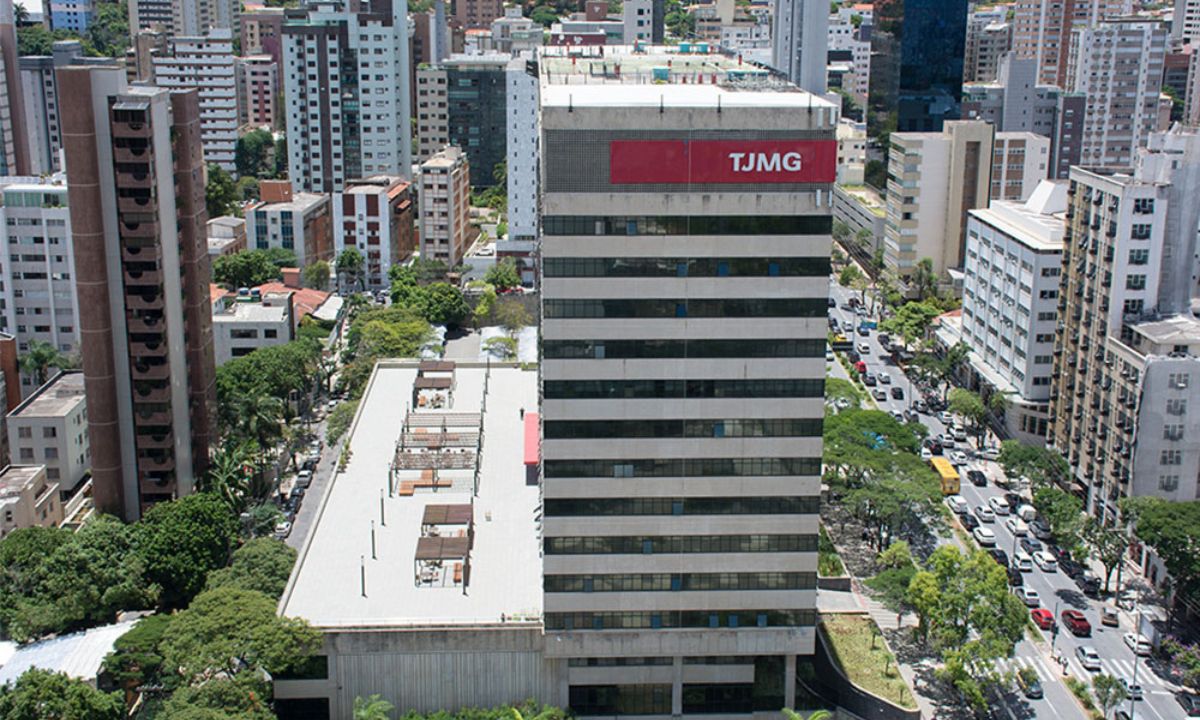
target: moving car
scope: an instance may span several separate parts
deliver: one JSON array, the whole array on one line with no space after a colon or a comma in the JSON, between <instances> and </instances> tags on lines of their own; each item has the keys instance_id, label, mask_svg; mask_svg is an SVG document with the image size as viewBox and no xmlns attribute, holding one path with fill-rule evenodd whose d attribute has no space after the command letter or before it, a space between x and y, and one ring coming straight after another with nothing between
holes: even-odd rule
<instances>
[{"instance_id":1,"label":"moving car","mask_svg":"<svg viewBox=\"0 0 1200 720\"><path fill-rule=\"evenodd\" d=\"M1008 567L1006 571L1008 578L1009 586L1018 587L1023 585L1023 575L1020 570L1014 567Z\"/></svg>"},{"instance_id":2,"label":"moving car","mask_svg":"<svg viewBox=\"0 0 1200 720\"><path fill-rule=\"evenodd\" d=\"M936 439L941 443L944 448L952 448L956 447L956 442L952 435L948 433L944 433L936 436Z\"/></svg>"},{"instance_id":3,"label":"moving car","mask_svg":"<svg viewBox=\"0 0 1200 720\"><path fill-rule=\"evenodd\" d=\"M964 453L958 450L951 452L948 457L954 466L965 466L968 460Z\"/></svg>"},{"instance_id":4,"label":"moving car","mask_svg":"<svg viewBox=\"0 0 1200 720\"><path fill-rule=\"evenodd\" d=\"M1077 646L1075 653L1083 668L1090 671L1099 671L1102 669L1100 656L1094 648L1090 646Z\"/></svg>"},{"instance_id":5,"label":"moving car","mask_svg":"<svg viewBox=\"0 0 1200 720\"><path fill-rule=\"evenodd\" d=\"M944 425L948 426L952 426L954 423L954 418L952 414L944 411L939 414L938 418Z\"/></svg>"},{"instance_id":6,"label":"moving car","mask_svg":"<svg viewBox=\"0 0 1200 720\"><path fill-rule=\"evenodd\" d=\"M968 513L960 515L959 519L961 524L968 531L972 531L980 525L978 519L973 515Z\"/></svg>"},{"instance_id":7,"label":"moving car","mask_svg":"<svg viewBox=\"0 0 1200 720\"><path fill-rule=\"evenodd\" d=\"M1111 607L1103 607L1101 610L1101 624L1106 626L1115 627L1119 625L1118 615L1116 609Z\"/></svg>"},{"instance_id":8,"label":"moving car","mask_svg":"<svg viewBox=\"0 0 1200 720\"><path fill-rule=\"evenodd\" d=\"M873 397L876 401L886 401L887 397L886 391L880 388L877 388L871 392ZM873 384L872 382L867 384Z\"/></svg>"},{"instance_id":9,"label":"moving car","mask_svg":"<svg viewBox=\"0 0 1200 720\"><path fill-rule=\"evenodd\" d=\"M1030 523L1029 522L1031 532L1038 540L1049 541L1052 539L1053 535L1048 524L1041 520L1036 520Z\"/></svg>"},{"instance_id":10,"label":"moving car","mask_svg":"<svg viewBox=\"0 0 1200 720\"><path fill-rule=\"evenodd\" d=\"M1031 558L1028 554L1021 550L1017 550L1014 554L1012 564L1012 566L1023 572L1033 572L1033 563Z\"/></svg>"},{"instance_id":11,"label":"moving car","mask_svg":"<svg viewBox=\"0 0 1200 720\"><path fill-rule=\"evenodd\" d=\"M1024 537L1028 532L1028 527L1025 522L1016 517L1010 517L1005 523L1005 527L1016 537Z\"/></svg>"},{"instance_id":12,"label":"moving car","mask_svg":"<svg viewBox=\"0 0 1200 720\"><path fill-rule=\"evenodd\" d=\"M1081 611L1073 609L1066 609L1061 612L1060 617L1063 624L1074 636L1086 637L1091 635L1091 625Z\"/></svg>"},{"instance_id":13,"label":"moving car","mask_svg":"<svg viewBox=\"0 0 1200 720\"><path fill-rule=\"evenodd\" d=\"M960 426L955 426L952 431L952 434L956 441L964 443L967 441L967 435L964 427Z\"/></svg>"},{"instance_id":14,"label":"moving car","mask_svg":"<svg viewBox=\"0 0 1200 720\"><path fill-rule=\"evenodd\" d=\"M865 342L860 342L857 347L860 354L864 355L868 355L871 351L869 343Z\"/></svg>"},{"instance_id":15,"label":"moving car","mask_svg":"<svg viewBox=\"0 0 1200 720\"><path fill-rule=\"evenodd\" d=\"M1142 635L1130 632L1123 634L1122 638L1125 644L1138 656L1147 657L1152 653L1153 647L1149 640Z\"/></svg>"},{"instance_id":16,"label":"moving car","mask_svg":"<svg viewBox=\"0 0 1200 720\"><path fill-rule=\"evenodd\" d=\"M1050 553L1043 550L1033 554L1034 561L1043 572L1048 573L1052 573L1057 572L1057 562Z\"/></svg>"},{"instance_id":17,"label":"moving car","mask_svg":"<svg viewBox=\"0 0 1200 720\"><path fill-rule=\"evenodd\" d=\"M1036 672L1030 668L1023 668L1017 673L1016 680L1018 685L1021 689L1026 697L1032 699L1039 699L1044 697L1043 690Z\"/></svg>"},{"instance_id":18,"label":"moving car","mask_svg":"<svg viewBox=\"0 0 1200 720\"><path fill-rule=\"evenodd\" d=\"M986 550L991 557L999 564L1006 567L1008 566L1009 560L1007 553L1003 550L998 548L991 548Z\"/></svg>"},{"instance_id":19,"label":"moving car","mask_svg":"<svg viewBox=\"0 0 1200 720\"><path fill-rule=\"evenodd\" d=\"M1200 717L1200 696L1185 692L1181 692L1176 695L1176 699L1183 708L1188 717Z\"/></svg>"},{"instance_id":20,"label":"moving car","mask_svg":"<svg viewBox=\"0 0 1200 720\"><path fill-rule=\"evenodd\" d=\"M923 461L928 461L932 459L933 453L928 446L922 446L920 452L920 456Z\"/></svg>"},{"instance_id":21,"label":"moving car","mask_svg":"<svg viewBox=\"0 0 1200 720\"><path fill-rule=\"evenodd\" d=\"M951 511L958 515L966 515L969 511L969 505L961 495L950 495L945 498L945 503Z\"/></svg>"},{"instance_id":22,"label":"moving car","mask_svg":"<svg viewBox=\"0 0 1200 720\"><path fill-rule=\"evenodd\" d=\"M978 505L975 510L975 514L980 521L984 523L995 523L995 513L989 508L983 505Z\"/></svg>"},{"instance_id":23,"label":"moving car","mask_svg":"<svg viewBox=\"0 0 1200 720\"><path fill-rule=\"evenodd\" d=\"M996 515L1007 516L1010 512L1010 506L1003 498L996 496L989 498L988 503L989 505Z\"/></svg>"},{"instance_id":24,"label":"moving car","mask_svg":"<svg viewBox=\"0 0 1200 720\"><path fill-rule=\"evenodd\" d=\"M904 389L898 386L895 386L891 388L890 392L893 399L902 400L905 398Z\"/></svg>"},{"instance_id":25,"label":"moving car","mask_svg":"<svg viewBox=\"0 0 1200 720\"><path fill-rule=\"evenodd\" d=\"M875 386L877 383L877 379L874 373L865 372L862 379L865 386Z\"/></svg>"},{"instance_id":26,"label":"moving car","mask_svg":"<svg viewBox=\"0 0 1200 720\"><path fill-rule=\"evenodd\" d=\"M1144 692L1141 685L1133 682L1129 679L1124 677L1120 677L1120 684L1125 691L1129 698L1135 701L1140 701L1144 699Z\"/></svg>"},{"instance_id":27,"label":"moving car","mask_svg":"<svg viewBox=\"0 0 1200 720\"><path fill-rule=\"evenodd\" d=\"M1052 613L1049 609L1041 608L1031 610L1031 618L1038 627L1043 630L1052 630L1055 625L1055 620Z\"/></svg>"},{"instance_id":28,"label":"moving car","mask_svg":"<svg viewBox=\"0 0 1200 720\"><path fill-rule=\"evenodd\" d=\"M1030 537L1021 538L1020 544L1021 548L1032 555L1038 552L1044 551L1044 546L1037 539Z\"/></svg>"},{"instance_id":29,"label":"moving car","mask_svg":"<svg viewBox=\"0 0 1200 720\"><path fill-rule=\"evenodd\" d=\"M967 477L972 484L978 487L987 487L987 476L980 470L973 469L967 471Z\"/></svg>"},{"instance_id":30,"label":"moving car","mask_svg":"<svg viewBox=\"0 0 1200 720\"><path fill-rule=\"evenodd\" d=\"M879 382L882 384L888 385L891 384L892 380L889 374L885 372L880 372L878 376Z\"/></svg>"},{"instance_id":31,"label":"moving car","mask_svg":"<svg viewBox=\"0 0 1200 720\"><path fill-rule=\"evenodd\" d=\"M981 546L988 547L993 547L996 543L996 537L994 532L988 528L980 526L973 531L972 534L976 540Z\"/></svg>"},{"instance_id":32,"label":"moving car","mask_svg":"<svg viewBox=\"0 0 1200 720\"><path fill-rule=\"evenodd\" d=\"M1014 589L1014 592L1022 601L1028 607L1034 608L1040 606L1040 596L1036 591L1030 588L1021 587Z\"/></svg>"}]
</instances>

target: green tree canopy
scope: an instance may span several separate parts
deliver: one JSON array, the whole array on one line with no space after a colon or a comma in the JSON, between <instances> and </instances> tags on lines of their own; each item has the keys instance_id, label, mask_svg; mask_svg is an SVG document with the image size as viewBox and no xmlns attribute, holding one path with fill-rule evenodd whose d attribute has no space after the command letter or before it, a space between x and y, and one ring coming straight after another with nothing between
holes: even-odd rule
<instances>
[{"instance_id":1,"label":"green tree canopy","mask_svg":"<svg viewBox=\"0 0 1200 720\"><path fill-rule=\"evenodd\" d=\"M225 566L237 534L237 522L219 498L207 493L200 493L152 506L137 526L137 546L147 570L148 577L162 588L162 603L169 608L184 607L204 586L208 572Z\"/></svg>"},{"instance_id":2,"label":"green tree canopy","mask_svg":"<svg viewBox=\"0 0 1200 720\"><path fill-rule=\"evenodd\" d=\"M438 282L423 287L420 292L415 298L415 310L429 322L434 324L459 325L469 314L469 310L464 297L460 289L448 283Z\"/></svg>"},{"instance_id":3,"label":"green tree canopy","mask_svg":"<svg viewBox=\"0 0 1200 720\"><path fill-rule=\"evenodd\" d=\"M880 323L880 329L896 336L903 340L905 347L909 347L925 338L927 332L934 319L941 315L941 309L931 303L923 302L908 302L898 308L893 315Z\"/></svg>"},{"instance_id":4,"label":"green tree canopy","mask_svg":"<svg viewBox=\"0 0 1200 720\"><path fill-rule=\"evenodd\" d=\"M1037 488L1033 494L1033 505L1042 519L1044 519L1059 544L1077 556L1080 544L1080 534L1084 520L1083 505L1081 500L1072 494L1054 486L1047 485Z\"/></svg>"},{"instance_id":5,"label":"green tree canopy","mask_svg":"<svg viewBox=\"0 0 1200 720\"><path fill-rule=\"evenodd\" d=\"M257 591L274 598L281 597L296 560L297 551L275 538L264 537L251 540L233 552L231 566L213 571L208 575L206 589L210 590L222 587L231 587Z\"/></svg>"},{"instance_id":6,"label":"green tree canopy","mask_svg":"<svg viewBox=\"0 0 1200 720\"><path fill-rule=\"evenodd\" d=\"M240 176L257 177L271 177L274 173L273 155L274 151L274 139L271 133L262 129L256 129L247 133L238 139L235 149L235 164L237 172Z\"/></svg>"},{"instance_id":7,"label":"green tree canopy","mask_svg":"<svg viewBox=\"0 0 1200 720\"><path fill-rule=\"evenodd\" d=\"M172 620L172 616L168 614L157 614L142 618L128 631L114 642L113 651L106 656L103 662L103 669L112 676L114 680L120 687L133 690L143 685L157 683L162 664L159 648L164 632Z\"/></svg>"},{"instance_id":8,"label":"green tree canopy","mask_svg":"<svg viewBox=\"0 0 1200 720\"><path fill-rule=\"evenodd\" d=\"M0 686L0 720L122 720L124 716L124 702L119 692L105 693L94 688L84 681L71 678L66 675L33 668L23 673L13 686Z\"/></svg>"},{"instance_id":9,"label":"green tree canopy","mask_svg":"<svg viewBox=\"0 0 1200 720\"><path fill-rule=\"evenodd\" d=\"M307 265L303 271L303 280L304 286L324 291L328 289L331 275L331 269L329 263L323 260L318 260Z\"/></svg>"},{"instance_id":10,"label":"green tree canopy","mask_svg":"<svg viewBox=\"0 0 1200 720\"><path fill-rule=\"evenodd\" d=\"M1195 551L1200 545L1200 501L1179 502L1149 497L1127 499L1122 507L1123 516L1133 521L1134 534L1140 541L1153 548L1166 567L1177 591L1194 598L1200 588L1200 552Z\"/></svg>"},{"instance_id":11,"label":"green tree canopy","mask_svg":"<svg viewBox=\"0 0 1200 720\"><path fill-rule=\"evenodd\" d=\"M838 278L839 285L849 288L858 280L864 276L856 264L847 264L840 272Z\"/></svg>"},{"instance_id":12,"label":"green tree canopy","mask_svg":"<svg viewBox=\"0 0 1200 720\"><path fill-rule=\"evenodd\" d=\"M264 250L253 249L215 258L212 264L212 273L213 281L232 289L258 286L281 278L280 267L274 262L272 254ZM296 259L293 253L292 260Z\"/></svg>"},{"instance_id":13,"label":"green tree canopy","mask_svg":"<svg viewBox=\"0 0 1200 720\"><path fill-rule=\"evenodd\" d=\"M206 187L206 207L210 218L239 214L238 208L239 194L233 178L220 165L209 163L208 168L208 177Z\"/></svg>"},{"instance_id":14,"label":"green tree canopy","mask_svg":"<svg viewBox=\"0 0 1200 720\"><path fill-rule=\"evenodd\" d=\"M28 345L28 350L21 356L19 364L22 371L33 376L39 387L47 382L50 368L64 369L70 367L72 363L70 359L53 345L43 341L32 339Z\"/></svg>"},{"instance_id":15,"label":"green tree canopy","mask_svg":"<svg viewBox=\"0 0 1200 720\"><path fill-rule=\"evenodd\" d=\"M353 247L346 247L338 256L336 260L336 271L350 289L359 284L365 270L365 258L360 251Z\"/></svg>"},{"instance_id":16,"label":"green tree canopy","mask_svg":"<svg viewBox=\"0 0 1200 720\"><path fill-rule=\"evenodd\" d=\"M497 321L510 337L514 336L523 328L533 324L533 319L521 301L513 298L507 298L498 302L494 312Z\"/></svg>"},{"instance_id":17,"label":"green tree canopy","mask_svg":"<svg viewBox=\"0 0 1200 720\"><path fill-rule=\"evenodd\" d=\"M1064 457L1054 449L1023 444L1016 440L1002 441L998 461L1009 478L1027 477L1036 487L1048 484L1063 486L1070 476L1070 469Z\"/></svg>"},{"instance_id":18,"label":"green tree canopy","mask_svg":"<svg viewBox=\"0 0 1200 720\"><path fill-rule=\"evenodd\" d=\"M985 429L985 423L987 416L987 409L981 397L976 393L964 388L954 388L949 391L948 400L948 407L951 412L966 419L971 425L977 436L982 437Z\"/></svg>"},{"instance_id":19,"label":"green tree canopy","mask_svg":"<svg viewBox=\"0 0 1200 720\"><path fill-rule=\"evenodd\" d=\"M393 704L385 700L377 693L366 698L360 697L355 697L353 708L353 720L389 720L391 711L395 709Z\"/></svg>"},{"instance_id":20,"label":"green tree canopy","mask_svg":"<svg viewBox=\"0 0 1200 720\"><path fill-rule=\"evenodd\" d=\"M511 258L504 258L487 270L484 277L484 281L501 290L521 286L520 276L517 270L515 261Z\"/></svg>"},{"instance_id":21,"label":"green tree canopy","mask_svg":"<svg viewBox=\"0 0 1200 720\"><path fill-rule=\"evenodd\" d=\"M156 720L276 720L277 717L270 704L271 688L264 678L248 673L242 673L232 678L221 677L208 680L196 686L184 686L173 692L155 716Z\"/></svg>"}]
</instances>

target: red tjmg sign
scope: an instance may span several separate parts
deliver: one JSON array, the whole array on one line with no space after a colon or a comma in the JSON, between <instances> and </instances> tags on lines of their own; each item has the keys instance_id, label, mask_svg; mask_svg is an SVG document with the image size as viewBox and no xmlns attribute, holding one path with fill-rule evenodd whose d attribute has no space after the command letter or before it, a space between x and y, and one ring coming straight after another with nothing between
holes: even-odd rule
<instances>
[{"instance_id":1,"label":"red tjmg sign","mask_svg":"<svg viewBox=\"0 0 1200 720\"><path fill-rule=\"evenodd\" d=\"M836 177L836 140L691 141L681 140L662 141L610 141L610 184L672 184L773 183L831 183Z\"/></svg>"}]
</instances>

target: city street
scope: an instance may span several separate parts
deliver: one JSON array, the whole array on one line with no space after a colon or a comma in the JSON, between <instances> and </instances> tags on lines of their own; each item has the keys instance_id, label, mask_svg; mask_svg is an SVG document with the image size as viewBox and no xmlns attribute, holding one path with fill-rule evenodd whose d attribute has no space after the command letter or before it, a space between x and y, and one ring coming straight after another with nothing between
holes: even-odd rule
<instances>
[{"instance_id":1,"label":"city street","mask_svg":"<svg viewBox=\"0 0 1200 720\"><path fill-rule=\"evenodd\" d=\"M1185 718L1185 713L1174 697L1178 687L1156 675L1122 640L1122 634L1134 631L1136 616L1123 610L1118 613L1120 627L1106 627L1101 624L1100 609L1104 603L1084 595L1078 585L1062 571L1044 572L1035 565L1032 572L1023 573L1024 586L1038 592L1041 607L1051 610L1059 624L1059 632L1053 643L1050 632L1038 630L1033 642L1027 639L1017 645L1014 657L1004 663L1004 669L1016 672L1023 668L1033 668L1043 686L1045 698L1035 700L1026 698L1017 690L1008 693L1004 709L1011 718L1061 718L1065 720L1086 720L1087 716L1063 683L1063 667L1054 659L1059 655L1067 657L1067 673L1090 683L1095 673L1084 669L1076 655L1076 648L1082 645L1093 647L1100 656L1103 672L1133 682L1136 673L1136 682L1144 688L1145 700L1123 703L1119 708L1134 718L1153 720L1173 720ZM912 384L900 368L894 364L879 342L877 329L864 338L855 331L860 319L846 302L859 293L832 282L831 295L838 305L828 311L841 325L840 332L853 341L856 349L865 341L871 352L861 354L870 373L887 372L892 383L874 386L887 392L886 400L872 400L882 411L895 412L907 409L914 398ZM973 458L958 471L962 475L961 494L973 510L1006 491L995 482L1005 478L999 463ZM1011 559L1019 545L1004 522L1013 516L997 516L994 522L983 524L996 534L996 547L1005 551ZM1092 627L1091 637L1077 638L1061 624L1060 613L1068 608L1082 611ZM922 414L919 421L928 428L930 438L947 431L937 414ZM966 473L972 469L980 470L989 478L986 487L976 487L967 480ZM846 378L845 368L836 360L830 364L832 376ZM891 398L891 387L903 387L904 400Z\"/></svg>"}]
</instances>

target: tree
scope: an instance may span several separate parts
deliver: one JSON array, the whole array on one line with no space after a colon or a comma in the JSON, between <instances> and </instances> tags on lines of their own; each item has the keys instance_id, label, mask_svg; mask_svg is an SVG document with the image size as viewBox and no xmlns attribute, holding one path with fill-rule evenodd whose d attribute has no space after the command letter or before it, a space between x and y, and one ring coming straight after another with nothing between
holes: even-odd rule
<instances>
[{"instance_id":1,"label":"tree","mask_svg":"<svg viewBox=\"0 0 1200 720\"><path fill-rule=\"evenodd\" d=\"M255 249L217 257L212 264L212 281L233 289L256 286L279 279L281 275L279 267L272 260L270 255L264 251Z\"/></svg>"},{"instance_id":2,"label":"tree","mask_svg":"<svg viewBox=\"0 0 1200 720\"><path fill-rule=\"evenodd\" d=\"M822 709L816 710L809 714L807 719L802 715L796 711L790 708L783 708L782 712L787 720L829 720L833 720L834 716L830 711Z\"/></svg>"},{"instance_id":3,"label":"tree","mask_svg":"<svg viewBox=\"0 0 1200 720\"><path fill-rule=\"evenodd\" d=\"M880 323L880 329L901 338L906 348L919 341L923 340L933 320L941 314L941 310L932 304L924 302L908 302L898 308L893 315Z\"/></svg>"},{"instance_id":4,"label":"tree","mask_svg":"<svg viewBox=\"0 0 1200 720\"><path fill-rule=\"evenodd\" d=\"M164 633L161 649L164 667L176 672L185 684L198 684L222 674L233 677L243 672L278 674L297 667L320 647L321 636L303 620L277 616L275 600L259 592L226 586L204 592L195 597L187 609L179 612Z\"/></svg>"},{"instance_id":5,"label":"tree","mask_svg":"<svg viewBox=\"0 0 1200 720\"><path fill-rule=\"evenodd\" d=\"M309 264L304 268L303 275L304 286L324 291L328 288L331 273L331 269L329 263L323 260L318 260Z\"/></svg>"},{"instance_id":6,"label":"tree","mask_svg":"<svg viewBox=\"0 0 1200 720\"><path fill-rule=\"evenodd\" d=\"M118 58L124 58L130 46L130 31L128 20L127 2L113 2L97 3L95 14L89 23L86 33L85 44L88 54Z\"/></svg>"},{"instance_id":7,"label":"tree","mask_svg":"<svg viewBox=\"0 0 1200 720\"><path fill-rule=\"evenodd\" d=\"M345 278L344 283L351 289L358 285L365 268L365 259L360 251L352 247L346 247L336 259L336 272L340 278Z\"/></svg>"},{"instance_id":8,"label":"tree","mask_svg":"<svg viewBox=\"0 0 1200 720\"><path fill-rule=\"evenodd\" d=\"M472 311L472 322L477 331L491 315L495 307L497 300L497 294L495 289L492 285L484 284L481 292Z\"/></svg>"},{"instance_id":9,"label":"tree","mask_svg":"<svg viewBox=\"0 0 1200 720\"><path fill-rule=\"evenodd\" d=\"M1082 534L1084 541L1094 556L1104 568L1105 573L1104 582L1104 593L1109 592L1109 584L1113 573L1123 560L1130 544L1130 538L1122 527L1105 526L1101 521L1093 517L1089 516L1083 525L1083 530Z\"/></svg>"},{"instance_id":10,"label":"tree","mask_svg":"<svg viewBox=\"0 0 1200 720\"><path fill-rule=\"evenodd\" d=\"M271 687L265 678L249 673L241 673L233 678L221 677L206 680L199 685L182 687L173 692L155 716L156 720L276 720L277 716L270 706Z\"/></svg>"},{"instance_id":11,"label":"tree","mask_svg":"<svg viewBox=\"0 0 1200 720\"><path fill-rule=\"evenodd\" d=\"M1059 544L1075 555L1080 543L1080 533L1085 519L1082 502L1078 497L1055 486L1041 486L1033 492L1033 505L1042 519L1044 519Z\"/></svg>"},{"instance_id":12,"label":"tree","mask_svg":"<svg viewBox=\"0 0 1200 720\"><path fill-rule=\"evenodd\" d=\"M238 207L239 196L234 180L220 165L209 163L208 168L208 177L206 185L206 206L209 218L214 218L229 215L235 215L239 212Z\"/></svg>"},{"instance_id":13,"label":"tree","mask_svg":"<svg viewBox=\"0 0 1200 720\"><path fill-rule=\"evenodd\" d=\"M235 167L239 176L250 177L266 177L272 175L274 168L272 155L274 151L274 139L271 133L262 129L255 129L239 138L235 147Z\"/></svg>"},{"instance_id":14,"label":"tree","mask_svg":"<svg viewBox=\"0 0 1200 720\"><path fill-rule=\"evenodd\" d=\"M13 686L0 686L0 717L4 720L121 720L124 716L124 702L119 692L105 693L94 688L84 681L71 678L65 674L32 668L21 675Z\"/></svg>"},{"instance_id":15,"label":"tree","mask_svg":"<svg viewBox=\"0 0 1200 720\"><path fill-rule=\"evenodd\" d=\"M296 254L293 250L281 247L273 247L264 249L258 251L265 255L268 261L278 268L294 268L298 266L299 262Z\"/></svg>"},{"instance_id":16,"label":"tree","mask_svg":"<svg viewBox=\"0 0 1200 720\"><path fill-rule=\"evenodd\" d=\"M510 337L515 337L523 328L533 324L532 318L521 301L514 299L506 299L497 304L495 311L495 316L500 325Z\"/></svg>"},{"instance_id":17,"label":"tree","mask_svg":"<svg viewBox=\"0 0 1200 720\"><path fill-rule=\"evenodd\" d=\"M941 593L937 578L929 571L918 571L912 578L908 587L908 603L914 610L918 617L918 633L923 642L928 642L937 611L941 601Z\"/></svg>"},{"instance_id":18,"label":"tree","mask_svg":"<svg viewBox=\"0 0 1200 720\"><path fill-rule=\"evenodd\" d=\"M521 280L515 262L512 258L505 258L488 269L484 277L484 282L488 283L501 290L517 287L521 285Z\"/></svg>"},{"instance_id":19,"label":"tree","mask_svg":"<svg viewBox=\"0 0 1200 720\"><path fill-rule=\"evenodd\" d=\"M952 388L949 393L948 407L951 412L967 419L971 424L977 437L982 438L985 430L984 423L987 417L987 410L982 400L978 394L964 388Z\"/></svg>"},{"instance_id":20,"label":"tree","mask_svg":"<svg viewBox=\"0 0 1200 720\"><path fill-rule=\"evenodd\" d=\"M502 360L508 360L516 357L517 351L517 342L510 337L500 336L495 336L484 341L482 347L483 351Z\"/></svg>"},{"instance_id":21,"label":"tree","mask_svg":"<svg viewBox=\"0 0 1200 720\"><path fill-rule=\"evenodd\" d=\"M210 494L200 493L152 506L137 526L137 549L145 564L147 577L162 588L161 604L167 608L183 607L203 588L208 572L225 566L233 543L237 537L237 523L220 499Z\"/></svg>"},{"instance_id":22,"label":"tree","mask_svg":"<svg viewBox=\"0 0 1200 720\"><path fill-rule=\"evenodd\" d=\"M1121 506L1122 515L1133 524L1133 531L1137 539L1154 549L1170 575L1176 592L1185 596L1194 596L1200 587L1200 501L1171 501L1151 497L1127 498Z\"/></svg>"},{"instance_id":23,"label":"tree","mask_svg":"<svg viewBox=\"0 0 1200 720\"><path fill-rule=\"evenodd\" d=\"M833 240L837 242L843 242L849 238L851 233L849 226L843 221L839 219L832 220L831 233Z\"/></svg>"},{"instance_id":24,"label":"tree","mask_svg":"<svg viewBox=\"0 0 1200 720\"><path fill-rule=\"evenodd\" d=\"M353 706L353 720L388 720L390 713L396 708L393 704L385 700L377 693L366 698L356 697Z\"/></svg>"},{"instance_id":25,"label":"tree","mask_svg":"<svg viewBox=\"0 0 1200 720\"><path fill-rule=\"evenodd\" d=\"M860 409L862 395L856 385L849 381L841 378L827 377L825 381L825 391L824 396L827 404L836 404L842 400L849 404L849 408Z\"/></svg>"},{"instance_id":26,"label":"tree","mask_svg":"<svg viewBox=\"0 0 1200 720\"><path fill-rule=\"evenodd\" d=\"M61 546L71 541L74 536L70 531L54 528L32 527L15 529L0 541L0 633L12 638L14 621L25 603L37 597L42 580L45 560Z\"/></svg>"},{"instance_id":27,"label":"tree","mask_svg":"<svg viewBox=\"0 0 1200 720\"><path fill-rule=\"evenodd\" d=\"M908 543L904 541L897 541L891 545L878 556L878 563L882 566L888 568L901 568L913 566L913 557Z\"/></svg>"},{"instance_id":28,"label":"tree","mask_svg":"<svg viewBox=\"0 0 1200 720\"><path fill-rule=\"evenodd\" d=\"M532 10L529 17L534 22L548 28L558 20L558 14L553 8L543 5L539 5Z\"/></svg>"},{"instance_id":29,"label":"tree","mask_svg":"<svg viewBox=\"0 0 1200 720\"><path fill-rule=\"evenodd\" d=\"M114 642L113 650L103 659L103 670L110 674L119 687L129 690L135 690L144 685L157 683L163 660L159 652L159 646L163 635L173 616L166 614L157 614L143 617L129 630Z\"/></svg>"},{"instance_id":30,"label":"tree","mask_svg":"<svg viewBox=\"0 0 1200 720\"><path fill-rule=\"evenodd\" d=\"M418 302L418 311L427 321L434 324L457 325L468 316L470 311L466 304L465 299L460 289L448 283L439 282L423 287Z\"/></svg>"},{"instance_id":31,"label":"tree","mask_svg":"<svg viewBox=\"0 0 1200 720\"><path fill-rule=\"evenodd\" d=\"M38 340L30 340L27 351L21 358L19 364L22 371L33 376L39 388L47 382L49 368L64 369L70 367L71 363L68 358L50 343Z\"/></svg>"},{"instance_id":32,"label":"tree","mask_svg":"<svg viewBox=\"0 0 1200 720\"><path fill-rule=\"evenodd\" d=\"M1071 470L1065 459L1057 451L1050 448L1027 445L1015 440L1002 441L998 461L1009 478L1028 478L1035 487L1051 484L1061 487L1066 483Z\"/></svg>"},{"instance_id":33,"label":"tree","mask_svg":"<svg viewBox=\"0 0 1200 720\"><path fill-rule=\"evenodd\" d=\"M938 277L934 270L933 261L929 258L922 258L918 262L909 278L910 284L916 292L919 300L923 301L937 296Z\"/></svg>"},{"instance_id":34,"label":"tree","mask_svg":"<svg viewBox=\"0 0 1200 720\"><path fill-rule=\"evenodd\" d=\"M246 467L250 460L250 453L244 443L226 442L221 445L213 455L207 473L199 482L198 491L212 493L223 501L231 514L239 514L245 509L249 499L248 482Z\"/></svg>"},{"instance_id":35,"label":"tree","mask_svg":"<svg viewBox=\"0 0 1200 720\"><path fill-rule=\"evenodd\" d=\"M849 288L858 280L862 278L862 274L857 265L849 264L843 268L839 274L838 281L839 285Z\"/></svg>"},{"instance_id":36,"label":"tree","mask_svg":"<svg viewBox=\"0 0 1200 720\"><path fill-rule=\"evenodd\" d=\"M1107 717L1110 711L1129 698L1128 693L1122 683L1114 676L1102 673L1094 677L1092 683L1092 688L1101 711L1102 716Z\"/></svg>"},{"instance_id":37,"label":"tree","mask_svg":"<svg viewBox=\"0 0 1200 720\"><path fill-rule=\"evenodd\" d=\"M357 409L359 401L354 400L341 403L328 415L326 437L332 443L337 441L349 428Z\"/></svg>"},{"instance_id":38,"label":"tree","mask_svg":"<svg viewBox=\"0 0 1200 720\"><path fill-rule=\"evenodd\" d=\"M275 142L274 165L274 172L273 174L275 178L286 179L288 175L288 153L286 137L279 137Z\"/></svg>"},{"instance_id":39,"label":"tree","mask_svg":"<svg viewBox=\"0 0 1200 720\"><path fill-rule=\"evenodd\" d=\"M52 54L53 42L60 40L72 39L76 36L66 30L51 31L41 24L29 25L18 24L16 31L18 44L18 52L20 56L36 55L41 56L48 56ZM18 5L14 7L22 7Z\"/></svg>"},{"instance_id":40,"label":"tree","mask_svg":"<svg viewBox=\"0 0 1200 720\"><path fill-rule=\"evenodd\" d=\"M297 554L295 550L279 540L267 537L260 537L249 541L233 553L230 566L213 571L207 578L206 591L224 587L232 587L260 592L275 599L282 595L295 562Z\"/></svg>"}]
</instances>

